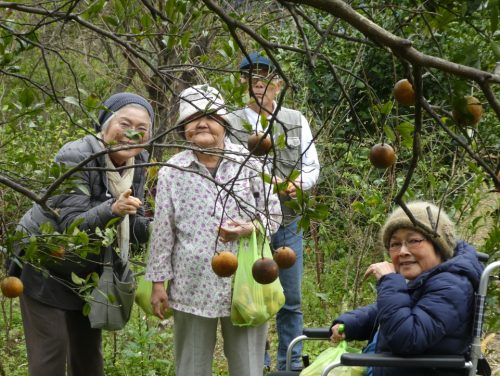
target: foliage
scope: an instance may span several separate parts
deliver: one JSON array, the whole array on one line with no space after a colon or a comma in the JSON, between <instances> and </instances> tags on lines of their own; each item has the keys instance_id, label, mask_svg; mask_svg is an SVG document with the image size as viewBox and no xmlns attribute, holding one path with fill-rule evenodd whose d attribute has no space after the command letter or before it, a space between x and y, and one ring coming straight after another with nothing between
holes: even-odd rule
<instances>
[{"instance_id":1,"label":"foliage","mask_svg":"<svg viewBox=\"0 0 500 376\"><path fill-rule=\"evenodd\" d=\"M495 259L499 259L499 200L491 177L500 167L498 117L481 84L436 67L423 66L423 94L435 114L425 111L420 121L415 115L415 107L400 107L391 96L394 83L404 77L415 80L415 68L403 56L404 48L391 48L371 39L344 19L311 6L295 6L289 2L237 0L219 2L186 0L174 1L97 0L93 1L52 1L39 8L35 2L26 2L24 11L17 2L1 4L0 31L0 176L40 196L66 170L51 162L57 150L68 141L94 133L93 125L103 99L117 91L133 91L150 98L157 113L155 145L151 145L152 163L161 164L184 146L174 138L177 95L187 85L208 82L222 91L230 110L243 106L247 99L245 85L241 85L237 65L244 52L265 49L278 63L284 77L283 105L303 111L311 125L322 164L320 180L315 190L295 207L304 214L304 223L317 230L307 233L304 305L306 325L326 326L337 313L374 299L373 282L360 280L366 266L385 257L377 243L377 233L399 192L404 188L402 200L427 199L442 204L456 220L461 236ZM403 0L389 4L373 0L348 2L355 11L395 35L407 39L422 53L491 73L500 59L499 1L417 1ZM104 343L107 375L143 375L168 374L172 368L172 328L156 329L157 322L145 320L137 311L130 325L117 336L106 334ZM2 319L7 332L0 337L0 347L8 356L0 365L9 375L25 374L24 347L18 308L2 300ZM31 204L31 199L8 184L0 183L0 260L2 264L19 219ZM477 128L458 126L451 118L452 106L465 95L476 95L486 110ZM395 166L387 170L374 169L367 160L371 145L383 141L392 144L398 156ZM487 330L499 331L499 291L491 290L492 314L487 317ZM150 168L146 201L149 215L153 213L157 165ZM32 244L43 244L48 254L62 244L46 242L55 235L49 229ZM84 234L78 242L64 241L64 247L86 249ZM224 4L223 14L234 22L221 17L211 3ZM420 143L418 163L413 162L415 141ZM491 94L498 98L498 84L491 83ZM222 374L223 360L214 366ZM239 22L248 29L234 27Z\"/></svg>"}]
</instances>

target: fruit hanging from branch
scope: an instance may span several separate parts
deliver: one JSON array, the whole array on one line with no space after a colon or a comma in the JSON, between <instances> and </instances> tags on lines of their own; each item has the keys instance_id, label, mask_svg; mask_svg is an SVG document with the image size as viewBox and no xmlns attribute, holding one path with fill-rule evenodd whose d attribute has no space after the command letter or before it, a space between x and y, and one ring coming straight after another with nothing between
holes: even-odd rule
<instances>
[{"instance_id":1,"label":"fruit hanging from branch","mask_svg":"<svg viewBox=\"0 0 500 376\"><path fill-rule=\"evenodd\" d=\"M272 148L272 141L270 136L262 132L255 132L248 136L247 146L250 153L256 156L263 156L267 154Z\"/></svg>"},{"instance_id":2,"label":"fruit hanging from branch","mask_svg":"<svg viewBox=\"0 0 500 376\"><path fill-rule=\"evenodd\" d=\"M393 165L396 160L396 155L393 148L388 144L384 143L380 143L373 146L370 151L369 155L369 159L376 168L385 169Z\"/></svg>"},{"instance_id":3,"label":"fruit hanging from branch","mask_svg":"<svg viewBox=\"0 0 500 376\"><path fill-rule=\"evenodd\" d=\"M398 81L395 85L393 89L393 94L397 102L401 105L410 106L415 104L415 93L412 85L407 79L403 79Z\"/></svg>"},{"instance_id":4,"label":"fruit hanging from branch","mask_svg":"<svg viewBox=\"0 0 500 376\"><path fill-rule=\"evenodd\" d=\"M51 256L58 258L64 258L65 252L65 248L63 246L59 246L51 252Z\"/></svg>"},{"instance_id":5,"label":"fruit hanging from branch","mask_svg":"<svg viewBox=\"0 0 500 376\"><path fill-rule=\"evenodd\" d=\"M215 254L212 258L211 265L214 273L220 277L228 277L234 274L238 266L237 256L228 251L224 251Z\"/></svg>"},{"instance_id":6,"label":"fruit hanging from branch","mask_svg":"<svg viewBox=\"0 0 500 376\"><path fill-rule=\"evenodd\" d=\"M278 277L279 273L279 269L277 263L273 259L267 258L261 258L255 261L252 267L252 274L255 281L261 284L268 284L274 282Z\"/></svg>"},{"instance_id":7,"label":"fruit hanging from branch","mask_svg":"<svg viewBox=\"0 0 500 376\"><path fill-rule=\"evenodd\" d=\"M276 263L280 269L286 269L291 267L295 264L296 260L296 255L294 250L289 247L284 246L278 248L274 251L273 258Z\"/></svg>"},{"instance_id":8,"label":"fruit hanging from branch","mask_svg":"<svg viewBox=\"0 0 500 376\"><path fill-rule=\"evenodd\" d=\"M454 106L452 113L453 118L456 123L462 126L474 126L478 124L482 116L483 112L483 107L480 101L476 97L470 96L466 96L457 102Z\"/></svg>"},{"instance_id":9,"label":"fruit hanging from branch","mask_svg":"<svg viewBox=\"0 0 500 376\"><path fill-rule=\"evenodd\" d=\"M2 292L3 295L8 298L13 298L17 297L21 295L24 289L24 286L22 281L18 278L13 276L9 276L9 277L4 278L0 284L0 288Z\"/></svg>"}]
</instances>

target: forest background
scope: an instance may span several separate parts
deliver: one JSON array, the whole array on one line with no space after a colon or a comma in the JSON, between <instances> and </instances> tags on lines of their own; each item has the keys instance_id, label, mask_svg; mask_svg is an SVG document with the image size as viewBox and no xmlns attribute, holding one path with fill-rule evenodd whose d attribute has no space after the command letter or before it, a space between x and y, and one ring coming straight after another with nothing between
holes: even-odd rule
<instances>
[{"instance_id":1,"label":"forest background","mask_svg":"<svg viewBox=\"0 0 500 376\"><path fill-rule=\"evenodd\" d=\"M376 235L387 213L396 205L415 199L432 200L447 210L458 224L460 236L497 261L500 236L499 222L500 114L500 32L498 26L500 0L399 0L394 2L322 0L293 1L209 0L56 0L0 2L0 262L8 255L17 220L35 202L45 205L49 196L73 186L67 168L53 163L55 152L66 142L93 132L100 101L117 91L134 91L150 99L157 112L154 140L148 145L152 158L148 173L148 191L153 192L155 176L162 161L183 148L173 126L177 112L178 93L187 86L207 82L221 90L230 109L241 108L247 99L245 88L239 84L238 62L253 50L266 51L286 83L278 102L303 112L310 121L322 166L320 180L312 195L305 198L299 208L307 225L303 308L306 326L326 326L341 311L373 301L374 281L361 281L366 266L385 257L377 246ZM147 318L137 307L128 326L119 333L104 333L106 375L173 375L171 322ZM0 375L25 375L27 368L18 301L0 297ZM484 344L498 373L497 333L500 329L498 280L490 290ZM394 146L398 161L388 169L375 169L367 159L371 147L380 141ZM455 121L451 112L464 113L466 95L477 96L485 111L478 125ZM402 78L409 78L418 97L414 106L400 106L392 96L393 85ZM227 375L219 347L213 374ZM311 355L321 350L321 344L309 345ZM148 196L147 207L154 211L153 195ZM144 260L144 249L137 251L136 260ZM271 330L272 349L276 347L275 331Z\"/></svg>"}]
</instances>

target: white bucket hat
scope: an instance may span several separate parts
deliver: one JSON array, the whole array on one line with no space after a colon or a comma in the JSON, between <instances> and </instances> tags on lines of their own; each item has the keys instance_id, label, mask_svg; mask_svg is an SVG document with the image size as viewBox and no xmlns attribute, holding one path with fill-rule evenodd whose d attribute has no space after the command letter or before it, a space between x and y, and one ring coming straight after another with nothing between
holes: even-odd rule
<instances>
[{"instance_id":1,"label":"white bucket hat","mask_svg":"<svg viewBox=\"0 0 500 376\"><path fill-rule=\"evenodd\" d=\"M225 106L224 100L218 90L206 84L190 87L182 91L180 95L179 116L175 124L178 125L193 115L198 113L207 114L216 114L220 116L226 115L227 113Z\"/></svg>"}]
</instances>

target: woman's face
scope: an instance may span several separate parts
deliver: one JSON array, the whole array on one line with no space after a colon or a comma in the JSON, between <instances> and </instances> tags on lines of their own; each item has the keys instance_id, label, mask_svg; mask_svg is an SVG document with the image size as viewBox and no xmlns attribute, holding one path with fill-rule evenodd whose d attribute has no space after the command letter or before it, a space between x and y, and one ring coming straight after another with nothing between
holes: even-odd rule
<instances>
[{"instance_id":1,"label":"woman's face","mask_svg":"<svg viewBox=\"0 0 500 376\"><path fill-rule=\"evenodd\" d=\"M396 271L409 280L413 280L422 273L433 268L442 262L440 255L436 251L432 242L426 239L424 235L418 231L407 229L399 229L393 233L389 242L389 253Z\"/></svg>"},{"instance_id":2,"label":"woman's face","mask_svg":"<svg viewBox=\"0 0 500 376\"><path fill-rule=\"evenodd\" d=\"M184 129L186 140L202 148L223 148L224 142L225 129L220 120L210 116L206 116L198 117L196 115L194 119L185 124Z\"/></svg>"},{"instance_id":3,"label":"woman's face","mask_svg":"<svg viewBox=\"0 0 500 376\"><path fill-rule=\"evenodd\" d=\"M114 147L138 144L149 141L150 133L151 120L147 111L137 107L124 107L117 112L103 132L102 136L105 143ZM124 164L128 159L137 155L144 149L141 148L133 148L110 153L110 158L116 167Z\"/></svg>"}]
</instances>

